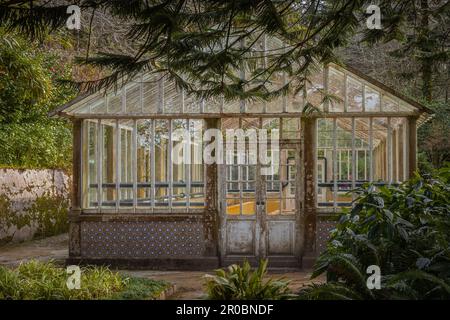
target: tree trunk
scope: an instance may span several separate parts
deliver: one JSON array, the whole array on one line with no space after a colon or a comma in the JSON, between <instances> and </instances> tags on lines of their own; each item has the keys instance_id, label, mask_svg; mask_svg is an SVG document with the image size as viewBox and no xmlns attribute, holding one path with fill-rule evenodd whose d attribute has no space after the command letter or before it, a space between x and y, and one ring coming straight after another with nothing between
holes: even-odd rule
<instances>
[{"instance_id":1,"label":"tree trunk","mask_svg":"<svg viewBox=\"0 0 450 320\"><path fill-rule=\"evenodd\" d=\"M421 10L420 29L420 33L419 38L420 48L423 54L431 53L429 49L429 7L428 0L421 0ZM431 57L425 56L421 58L422 84L422 93L423 97L426 101L431 102L432 100L432 66L433 62Z\"/></svg>"}]
</instances>

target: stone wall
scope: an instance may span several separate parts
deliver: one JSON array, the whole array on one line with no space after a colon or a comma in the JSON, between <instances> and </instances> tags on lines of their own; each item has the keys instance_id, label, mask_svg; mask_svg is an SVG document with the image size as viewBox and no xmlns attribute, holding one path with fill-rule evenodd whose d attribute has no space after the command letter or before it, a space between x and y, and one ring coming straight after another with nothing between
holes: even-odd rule
<instances>
[{"instance_id":1,"label":"stone wall","mask_svg":"<svg viewBox=\"0 0 450 320\"><path fill-rule=\"evenodd\" d=\"M0 169L0 245L12 242L19 242L31 239L35 237L41 237L50 236L68 231L67 215L70 204L69 199L70 182L69 177L66 173L60 170L52 170L48 169L40 170Z\"/></svg>"}]
</instances>

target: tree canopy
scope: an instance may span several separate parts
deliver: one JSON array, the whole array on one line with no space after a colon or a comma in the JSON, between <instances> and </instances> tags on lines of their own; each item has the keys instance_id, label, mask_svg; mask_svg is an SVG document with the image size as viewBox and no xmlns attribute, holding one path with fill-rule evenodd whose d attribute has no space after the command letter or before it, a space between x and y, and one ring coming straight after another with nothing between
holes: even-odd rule
<instances>
[{"instance_id":1,"label":"tree canopy","mask_svg":"<svg viewBox=\"0 0 450 320\"><path fill-rule=\"evenodd\" d=\"M366 21L365 9L372 1L355 0L323 1L212 0L122 1L85 0L76 2L84 13L89 12L94 20L96 12L107 11L119 22L130 23L127 29L127 40L134 45L134 52L105 53L100 51L82 62L112 70L107 77L83 83L82 88L93 90L116 84L119 79L131 77L142 71L159 72L174 79L180 87L204 97L222 95L226 98L259 98L268 99L289 89L299 91L307 80L309 70L314 64L338 60L334 53L336 47L344 46ZM65 24L66 6L61 1L54 5L42 4L38 1L5 1L0 22L11 28L17 28L32 37L40 37L43 29L56 28ZM431 17L444 18L449 6L442 1L432 7L422 8L416 5L416 1L379 1L380 7L384 9L382 18L383 30L364 31L362 41L375 41L405 38L405 25L416 22L410 20L419 10L426 10ZM279 71L288 74L288 81L281 86L270 86ZM425 42L429 39L425 34L421 36ZM264 50L264 44L269 43Z\"/></svg>"}]
</instances>

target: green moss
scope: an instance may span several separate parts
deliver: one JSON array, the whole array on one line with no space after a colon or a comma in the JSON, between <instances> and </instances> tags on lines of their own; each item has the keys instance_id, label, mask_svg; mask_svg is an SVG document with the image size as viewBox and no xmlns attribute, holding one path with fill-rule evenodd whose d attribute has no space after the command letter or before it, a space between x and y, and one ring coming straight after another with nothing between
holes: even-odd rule
<instances>
[{"instance_id":1,"label":"green moss","mask_svg":"<svg viewBox=\"0 0 450 320\"><path fill-rule=\"evenodd\" d=\"M113 299L124 300L144 300L153 299L159 296L169 285L167 282L143 278L130 278L126 280L126 285L123 291L118 292L117 294L113 296Z\"/></svg>"},{"instance_id":2,"label":"green moss","mask_svg":"<svg viewBox=\"0 0 450 320\"><path fill-rule=\"evenodd\" d=\"M26 209L22 212L17 212L12 209L11 200L6 194L0 195L0 232L3 236L0 240L0 245L5 244L12 240L13 236L8 234L8 229L14 225L19 230L26 226L37 226L37 229L33 237L34 238L46 237L60 234L68 231L68 212L70 204L68 199L61 194L57 195L44 194L43 196L37 197L33 203Z\"/></svg>"},{"instance_id":3,"label":"green moss","mask_svg":"<svg viewBox=\"0 0 450 320\"><path fill-rule=\"evenodd\" d=\"M4 230L10 227L11 225L11 203L10 198L3 194L1 195L0 196L0 228Z\"/></svg>"},{"instance_id":4,"label":"green moss","mask_svg":"<svg viewBox=\"0 0 450 320\"><path fill-rule=\"evenodd\" d=\"M35 237L47 237L63 233L68 231L68 219L67 221L69 206L69 200L61 195L52 196L48 195L44 195L37 198L27 211L32 218L37 223L38 227Z\"/></svg>"}]
</instances>

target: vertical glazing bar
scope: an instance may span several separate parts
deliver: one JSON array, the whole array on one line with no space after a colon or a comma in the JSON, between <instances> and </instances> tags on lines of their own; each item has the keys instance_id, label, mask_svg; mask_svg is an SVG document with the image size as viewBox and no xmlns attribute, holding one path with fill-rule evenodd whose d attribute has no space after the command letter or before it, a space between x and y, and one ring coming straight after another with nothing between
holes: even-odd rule
<instances>
[{"instance_id":1,"label":"vertical glazing bar","mask_svg":"<svg viewBox=\"0 0 450 320\"><path fill-rule=\"evenodd\" d=\"M164 80L161 76L158 80L158 113L163 114L164 112Z\"/></svg>"},{"instance_id":2,"label":"vertical glazing bar","mask_svg":"<svg viewBox=\"0 0 450 320\"><path fill-rule=\"evenodd\" d=\"M200 102L200 113L204 113L205 112L204 108L205 110L205 100L202 98Z\"/></svg>"},{"instance_id":3,"label":"vertical glazing bar","mask_svg":"<svg viewBox=\"0 0 450 320\"><path fill-rule=\"evenodd\" d=\"M221 96L220 107L220 113L223 113L224 112L224 108L225 100L224 96Z\"/></svg>"},{"instance_id":4,"label":"vertical glazing bar","mask_svg":"<svg viewBox=\"0 0 450 320\"><path fill-rule=\"evenodd\" d=\"M326 65L323 69L323 76L324 90L326 96L328 94L329 84L329 67L327 66ZM325 99L324 104L324 112L328 112L329 110L329 100L327 99Z\"/></svg>"},{"instance_id":5,"label":"vertical glazing bar","mask_svg":"<svg viewBox=\"0 0 450 320\"><path fill-rule=\"evenodd\" d=\"M242 187L243 189L242 173L241 156L239 146L239 139L237 139L236 147L237 147L236 153L237 155L236 160L237 158L237 163L236 163L238 170L238 181L239 195L240 211L240 215L242 215L243 211L243 199L242 201L243 196ZM243 128L242 127L242 118L239 118L239 129ZM234 145L233 143L233 147L234 149Z\"/></svg>"},{"instance_id":6,"label":"vertical glazing bar","mask_svg":"<svg viewBox=\"0 0 450 320\"><path fill-rule=\"evenodd\" d=\"M185 93L184 88L181 88L181 94L180 92L181 98L181 107L182 113L185 113L186 112L185 107Z\"/></svg>"},{"instance_id":7,"label":"vertical glazing bar","mask_svg":"<svg viewBox=\"0 0 450 320\"><path fill-rule=\"evenodd\" d=\"M399 139L399 132L400 124L396 130L395 135L396 144L395 142L395 157L396 161L395 168L395 182L399 182L400 181L400 177L399 166L400 163L399 158L400 154L399 145L400 140Z\"/></svg>"},{"instance_id":8,"label":"vertical glazing bar","mask_svg":"<svg viewBox=\"0 0 450 320\"><path fill-rule=\"evenodd\" d=\"M116 168L116 187L115 185L116 193L116 212L119 210L121 197L120 194L121 172L121 132L119 124L119 120L117 119L115 124L116 136L116 148L115 152L116 156L116 160L115 164Z\"/></svg>"},{"instance_id":9,"label":"vertical glazing bar","mask_svg":"<svg viewBox=\"0 0 450 320\"><path fill-rule=\"evenodd\" d=\"M347 112L348 108L348 79L347 74L348 73L344 72L344 112Z\"/></svg>"},{"instance_id":10,"label":"vertical glazing bar","mask_svg":"<svg viewBox=\"0 0 450 320\"><path fill-rule=\"evenodd\" d=\"M132 170L133 190L133 207L135 211L137 207L137 121L135 118L133 121L132 143L131 154L132 152Z\"/></svg>"},{"instance_id":11,"label":"vertical glazing bar","mask_svg":"<svg viewBox=\"0 0 450 320\"><path fill-rule=\"evenodd\" d=\"M356 144L355 137L355 117L352 117L352 152L351 163L352 167L351 172L351 176L352 190L354 190L356 187L356 162L357 164L356 157L356 149L355 142ZM354 192L352 192L352 199L355 199Z\"/></svg>"},{"instance_id":12,"label":"vertical glazing bar","mask_svg":"<svg viewBox=\"0 0 450 320\"><path fill-rule=\"evenodd\" d=\"M89 173L88 171L89 165L86 166L89 160L89 129L90 125L88 120L81 120L81 134L82 136L81 141L80 156L81 162L80 166L81 184L81 192L80 196L81 202L81 208L89 207L87 199L89 192L90 187L89 186Z\"/></svg>"},{"instance_id":13,"label":"vertical glazing bar","mask_svg":"<svg viewBox=\"0 0 450 320\"><path fill-rule=\"evenodd\" d=\"M365 102L366 99L365 98L366 87L364 83L362 83L362 110L364 113L366 109Z\"/></svg>"},{"instance_id":14,"label":"vertical glazing bar","mask_svg":"<svg viewBox=\"0 0 450 320\"><path fill-rule=\"evenodd\" d=\"M170 210L172 210L172 206L173 186L173 177L172 156L172 147L173 142L172 131L172 121L174 120L168 120L168 150L167 160L168 178L168 206Z\"/></svg>"},{"instance_id":15,"label":"vertical glazing bar","mask_svg":"<svg viewBox=\"0 0 450 320\"><path fill-rule=\"evenodd\" d=\"M373 180L373 118L370 118L369 121L369 181L372 182Z\"/></svg>"},{"instance_id":16,"label":"vertical glazing bar","mask_svg":"<svg viewBox=\"0 0 450 320\"><path fill-rule=\"evenodd\" d=\"M367 172L367 168L368 156L366 148L364 151L364 160L365 158L364 163L364 180L367 181L368 176Z\"/></svg>"},{"instance_id":17,"label":"vertical glazing bar","mask_svg":"<svg viewBox=\"0 0 450 320\"><path fill-rule=\"evenodd\" d=\"M105 93L104 100L106 113L109 113L109 100L108 95L109 94Z\"/></svg>"},{"instance_id":18,"label":"vertical glazing bar","mask_svg":"<svg viewBox=\"0 0 450 320\"><path fill-rule=\"evenodd\" d=\"M143 84L144 82L143 75L141 75L140 78L139 92L140 106L140 112L143 113L144 111L144 105L143 88Z\"/></svg>"},{"instance_id":19,"label":"vertical glazing bar","mask_svg":"<svg viewBox=\"0 0 450 320\"><path fill-rule=\"evenodd\" d=\"M338 177L337 170L338 169L337 164L337 119L333 117L333 205L334 209L337 209L337 193L338 185L337 181Z\"/></svg>"},{"instance_id":20,"label":"vertical glazing bar","mask_svg":"<svg viewBox=\"0 0 450 320\"><path fill-rule=\"evenodd\" d=\"M242 62L240 70L240 78L241 80L245 80L245 66L243 62ZM241 113L245 113L246 111L246 105L244 100L242 99L240 99L240 111ZM240 42L240 45L241 49L244 49L245 45L244 41L246 40L242 39Z\"/></svg>"},{"instance_id":21,"label":"vertical glazing bar","mask_svg":"<svg viewBox=\"0 0 450 320\"><path fill-rule=\"evenodd\" d=\"M97 126L97 146L96 150L97 168L97 196L98 208L98 212L101 213L103 189L103 175L102 171L103 155L103 129L101 121L101 119L98 119Z\"/></svg>"},{"instance_id":22,"label":"vertical glazing bar","mask_svg":"<svg viewBox=\"0 0 450 320\"><path fill-rule=\"evenodd\" d=\"M267 51L266 53L267 47L267 38L265 32L262 37L263 37L263 68L265 69L267 66ZM263 106L263 113L266 113L267 111L267 103L264 99Z\"/></svg>"},{"instance_id":23,"label":"vertical glazing bar","mask_svg":"<svg viewBox=\"0 0 450 320\"><path fill-rule=\"evenodd\" d=\"M379 107L380 107L379 111L382 111L383 109L383 100L384 96L383 92L381 92L379 93L380 99L380 103Z\"/></svg>"},{"instance_id":24,"label":"vertical glazing bar","mask_svg":"<svg viewBox=\"0 0 450 320\"><path fill-rule=\"evenodd\" d=\"M193 125L193 132L191 132L191 124L191 120L188 119L184 121L186 121L187 129L187 136L189 140L187 141L183 141L185 144L184 148L184 152L187 154L183 154L185 166L186 184L186 191L185 189L186 197L186 212L190 206L191 192L191 164L192 160L191 149L192 148L191 143L193 136L195 133L195 123L192 123Z\"/></svg>"},{"instance_id":25,"label":"vertical glazing bar","mask_svg":"<svg viewBox=\"0 0 450 320\"><path fill-rule=\"evenodd\" d=\"M127 93L126 85L124 85L121 91L121 109L122 113L126 113L127 109L126 111L126 91Z\"/></svg>"},{"instance_id":26,"label":"vertical glazing bar","mask_svg":"<svg viewBox=\"0 0 450 320\"><path fill-rule=\"evenodd\" d=\"M287 94L283 94L282 101L282 112L285 113L288 111L288 98ZM286 86L287 82L287 77L286 72L283 72L282 77L283 87ZM283 48L283 55L285 52L285 48Z\"/></svg>"},{"instance_id":27,"label":"vertical glazing bar","mask_svg":"<svg viewBox=\"0 0 450 320\"><path fill-rule=\"evenodd\" d=\"M155 120L153 119L149 121L151 121L151 129L150 150L151 171L151 206L154 211L155 204L156 190L156 178L155 153Z\"/></svg>"},{"instance_id":28,"label":"vertical glazing bar","mask_svg":"<svg viewBox=\"0 0 450 320\"><path fill-rule=\"evenodd\" d=\"M83 134L83 140L81 148L82 152L81 157L82 161L81 172L82 176L85 179L84 186L81 190L82 200L83 198L82 204L82 208L90 208L91 186L91 173L89 169L90 150L91 132L91 122L88 120L83 120L81 127Z\"/></svg>"},{"instance_id":29,"label":"vertical glazing bar","mask_svg":"<svg viewBox=\"0 0 450 320\"><path fill-rule=\"evenodd\" d=\"M392 136L391 119L389 116L387 119L388 130L387 139L387 157L388 181L390 185L392 183L393 175L392 167L393 163L392 146Z\"/></svg>"},{"instance_id":30,"label":"vertical glazing bar","mask_svg":"<svg viewBox=\"0 0 450 320\"><path fill-rule=\"evenodd\" d=\"M408 144L407 133L408 135L406 119L404 117L403 122L402 128L403 142L403 151L402 149L403 155L403 174L402 181L404 181L408 179Z\"/></svg>"}]
</instances>

